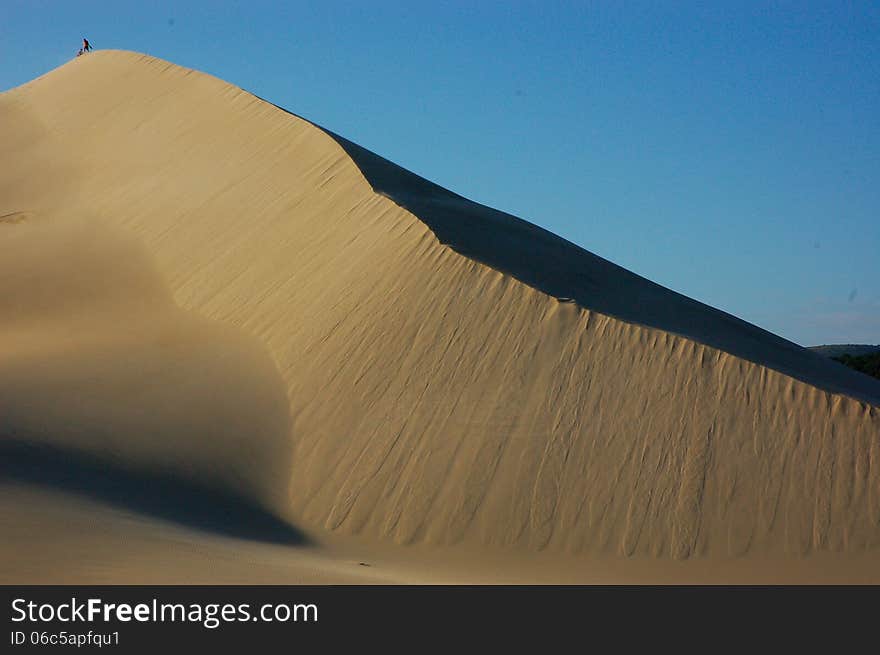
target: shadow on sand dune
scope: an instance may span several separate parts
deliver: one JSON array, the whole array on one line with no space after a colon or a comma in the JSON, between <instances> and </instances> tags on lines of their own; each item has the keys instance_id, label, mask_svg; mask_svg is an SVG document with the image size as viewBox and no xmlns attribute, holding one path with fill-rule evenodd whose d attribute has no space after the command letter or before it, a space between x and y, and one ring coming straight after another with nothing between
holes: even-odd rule
<instances>
[{"instance_id":1,"label":"shadow on sand dune","mask_svg":"<svg viewBox=\"0 0 880 655\"><path fill-rule=\"evenodd\" d=\"M197 529L231 537L287 545L304 545L309 542L303 533L243 496L208 488L167 474L133 472L104 460L70 450L15 441L0 442L0 483L15 482L37 484L76 494Z\"/></svg>"},{"instance_id":2,"label":"shadow on sand dune","mask_svg":"<svg viewBox=\"0 0 880 655\"><path fill-rule=\"evenodd\" d=\"M121 505L198 528L239 537L288 544L304 543L304 536L283 521L288 495L293 446L286 386L267 347L252 335L178 306L145 247L131 234L98 221L42 213L33 220L6 227L0 245L0 441L0 474L3 478L45 484Z\"/></svg>"},{"instance_id":3,"label":"shadow on sand dune","mask_svg":"<svg viewBox=\"0 0 880 655\"><path fill-rule=\"evenodd\" d=\"M424 222L441 242L466 256L514 277L524 283L562 301L573 301L584 307L630 322L674 333L776 370L833 393L843 393L875 405L880 405L880 384L867 376L857 374L798 345L736 317L666 288L606 260L546 230L519 218L466 199L414 174L334 133L324 130L346 151L376 192L389 198Z\"/></svg>"},{"instance_id":4,"label":"shadow on sand dune","mask_svg":"<svg viewBox=\"0 0 880 655\"><path fill-rule=\"evenodd\" d=\"M657 284L596 255L532 223L467 199L415 174L327 129L279 106L273 106L310 123L333 138L353 161L375 192L388 198L414 215L433 232L439 241L463 255L504 273L563 302L575 302L583 307L629 322L673 333L778 371L832 393L842 393L880 407L880 383L750 323Z\"/></svg>"},{"instance_id":5,"label":"shadow on sand dune","mask_svg":"<svg viewBox=\"0 0 880 655\"><path fill-rule=\"evenodd\" d=\"M327 129L273 103L269 103L281 110L313 125L335 140L356 165L375 192L388 198L414 215L432 231L439 241L461 254L506 274L546 294L625 321L670 332L778 371L832 393L842 393L880 407L880 383L748 322L659 285L596 255L532 223L467 199L415 174Z\"/></svg>"}]
</instances>

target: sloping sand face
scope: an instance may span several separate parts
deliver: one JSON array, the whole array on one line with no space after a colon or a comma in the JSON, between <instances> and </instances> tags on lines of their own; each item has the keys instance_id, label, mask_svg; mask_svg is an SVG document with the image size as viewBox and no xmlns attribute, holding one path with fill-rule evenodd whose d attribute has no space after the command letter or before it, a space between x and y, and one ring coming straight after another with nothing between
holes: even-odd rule
<instances>
[{"instance_id":1,"label":"sloping sand face","mask_svg":"<svg viewBox=\"0 0 880 655\"><path fill-rule=\"evenodd\" d=\"M1 287L0 325L11 337L0 346L0 397L4 433L114 457L143 469L162 468L236 490L303 526L400 542L676 558L876 551L880 542L880 384L732 317L671 293L516 219L458 198L258 98L209 76L131 52L91 53L0 97L0 149L5 165L0 190L0 237L12 272L24 265L37 272ZM40 280L67 276L67 262L94 270L49 294ZM130 244L108 246L103 260L90 250L99 233ZM39 247L7 246L16 230L34 231L21 239ZM41 240L64 242L48 260L40 251ZM119 376L144 383L153 395L118 382ZM164 407L159 428L142 409ZM159 353L165 334L173 352ZM33 373L36 360L52 374ZM231 361L211 358L232 351Z\"/></svg>"},{"instance_id":2,"label":"sloping sand face","mask_svg":"<svg viewBox=\"0 0 880 655\"><path fill-rule=\"evenodd\" d=\"M7 458L24 445L40 446L44 452L67 457L90 456L110 467L137 473L152 473L191 485L236 495L275 513L285 510L292 449L288 405L281 376L262 344L239 331L178 308L137 242L98 222L58 219L35 212L32 219L5 230L0 239L0 411L3 439L0 450Z\"/></svg>"}]
</instances>

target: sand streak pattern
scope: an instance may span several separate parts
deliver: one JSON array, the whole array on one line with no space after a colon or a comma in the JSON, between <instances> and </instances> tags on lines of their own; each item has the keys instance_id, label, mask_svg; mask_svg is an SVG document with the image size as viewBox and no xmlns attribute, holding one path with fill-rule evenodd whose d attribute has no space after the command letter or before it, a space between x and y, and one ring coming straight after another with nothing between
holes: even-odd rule
<instances>
[{"instance_id":1,"label":"sand streak pattern","mask_svg":"<svg viewBox=\"0 0 880 655\"><path fill-rule=\"evenodd\" d=\"M137 240L177 305L206 322L245 335L271 356L289 405L289 420L241 437L252 440L254 459L234 474L216 476L297 523L400 542L455 543L678 558L875 549L880 543L880 384L725 315L663 290L570 245L545 262L547 276L514 270L504 248L528 244L535 228L492 210L469 217L483 236L483 252L469 252L453 224L418 215L422 206L458 207L452 195L403 171L380 167L380 182L350 143L218 79L140 54L109 51L89 54L0 97L0 150L5 163L0 181L0 215L29 217L0 223L0 237L31 224L60 235L80 224L107 225ZM52 400L34 381L27 413L17 404L15 356L0 345L0 406L5 434L27 431L35 439L130 459L143 468L165 461L124 445L125 435L33 428ZM213 408L182 386L173 392L190 413L183 428L211 423ZM215 471L209 446L179 449L174 470ZM278 424L288 432L287 478L273 470ZM120 303L138 304L138 290L108 272L110 292ZM105 321L90 338L112 340L123 328L119 321ZM140 400L120 392L96 400L132 410ZM576 274L553 294L554 271L591 271L580 283ZM49 312L67 312L35 303L34 320L44 325ZM57 342L49 329L44 344L32 336L35 351ZM15 321L11 308L0 320L2 330Z\"/></svg>"}]
</instances>

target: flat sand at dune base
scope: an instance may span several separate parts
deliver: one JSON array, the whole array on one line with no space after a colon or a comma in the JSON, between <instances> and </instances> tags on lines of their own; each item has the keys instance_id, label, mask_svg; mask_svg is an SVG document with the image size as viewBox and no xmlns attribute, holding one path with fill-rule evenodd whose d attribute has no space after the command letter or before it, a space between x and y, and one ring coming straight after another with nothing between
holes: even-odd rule
<instances>
[{"instance_id":1,"label":"flat sand at dune base","mask_svg":"<svg viewBox=\"0 0 880 655\"><path fill-rule=\"evenodd\" d=\"M652 558L593 557L527 552L489 552L481 548L400 547L381 541L323 535L323 541L305 546L285 546L221 536L39 487L6 484L0 493L0 518L5 532L0 551L4 565L0 575L0 584L305 584L309 585L414 584L697 584L878 584L878 558L873 554L838 556L827 554L802 558L782 557L757 557L718 560L714 558L662 561Z\"/></svg>"},{"instance_id":2,"label":"flat sand at dune base","mask_svg":"<svg viewBox=\"0 0 880 655\"><path fill-rule=\"evenodd\" d=\"M472 582L880 582L880 383L723 312L665 289L515 217L478 205L408 172L331 132L211 76L133 52L88 53L0 98L0 224L0 582L327 583Z\"/></svg>"}]
</instances>

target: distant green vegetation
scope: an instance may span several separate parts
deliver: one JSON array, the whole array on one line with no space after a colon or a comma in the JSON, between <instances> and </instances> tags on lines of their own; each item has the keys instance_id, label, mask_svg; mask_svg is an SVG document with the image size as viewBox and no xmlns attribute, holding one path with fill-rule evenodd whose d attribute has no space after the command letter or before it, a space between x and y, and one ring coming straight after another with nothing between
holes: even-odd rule
<instances>
[{"instance_id":1,"label":"distant green vegetation","mask_svg":"<svg viewBox=\"0 0 880 655\"><path fill-rule=\"evenodd\" d=\"M848 354L844 354L838 357L832 358L856 370L874 377L880 379L880 351L872 353L858 356L853 356Z\"/></svg>"},{"instance_id":2,"label":"distant green vegetation","mask_svg":"<svg viewBox=\"0 0 880 655\"><path fill-rule=\"evenodd\" d=\"M867 344L833 344L829 345L810 346L808 349L829 358L838 358L844 355L859 356L868 354L880 351L880 344L873 345Z\"/></svg>"}]
</instances>

